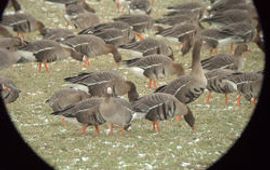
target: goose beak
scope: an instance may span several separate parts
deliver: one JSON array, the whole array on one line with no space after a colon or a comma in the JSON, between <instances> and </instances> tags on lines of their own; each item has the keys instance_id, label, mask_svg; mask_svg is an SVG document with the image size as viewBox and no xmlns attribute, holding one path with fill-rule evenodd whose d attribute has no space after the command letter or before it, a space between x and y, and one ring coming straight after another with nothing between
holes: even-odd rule
<instances>
[{"instance_id":1,"label":"goose beak","mask_svg":"<svg viewBox=\"0 0 270 170\"><path fill-rule=\"evenodd\" d=\"M139 41L141 41L145 39L145 36L144 38L143 34L136 32L134 32L136 40Z\"/></svg>"},{"instance_id":2,"label":"goose beak","mask_svg":"<svg viewBox=\"0 0 270 170\"><path fill-rule=\"evenodd\" d=\"M2 86L3 91L10 92L11 92L11 89L5 85L3 83Z\"/></svg>"}]
</instances>

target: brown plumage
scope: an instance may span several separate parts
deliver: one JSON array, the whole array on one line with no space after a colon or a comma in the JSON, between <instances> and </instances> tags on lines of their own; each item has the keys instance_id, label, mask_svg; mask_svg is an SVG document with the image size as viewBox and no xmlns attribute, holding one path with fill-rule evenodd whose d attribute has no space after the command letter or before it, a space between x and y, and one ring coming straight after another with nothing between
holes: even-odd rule
<instances>
[{"instance_id":1,"label":"brown plumage","mask_svg":"<svg viewBox=\"0 0 270 170\"><path fill-rule=\"evenodd\" d=\"M129 69L137 74L142 77L143 76L147 77L149 80L149 88L155 88L157 87L157 83L156 81L167 76L175 75L179 76L184 74L184 69L182 65L183 64L173 62L173 60L172 60L166 56L162 55L153 54L142 58L137 58L123 61L123 64Z\"/></svg>"},{"instance_id":2,"label":"brown plumage","mask_svg":"<svg viewBox=\"0 0 270 170\"><path fill-rule=\"evenodd\" d=\"M160 132L159 121L167 120L177 115L182 116L183 115L186 121L189 125L191 127L194 129L195 119L190 109L186 105L182 103L176 98L172 95L163 93L154 93L156 94L152 94L144 96L132 103L133 110L136 112L136 116L141 114L143 115L138 117L144 117L148 120L152 121L153 123L153 130L157 132ZM135 115L133 116L136 117Z\"/></svg>"},{"instance_id":3,"label":"brown plumage","mask_svg":"<svg viewBox=\"0 0 270 170\"><path fill-rule=\"evenodd\" d=\"M122 57L121 56L116 47L110 44L106 44L102 39L96 36L92 35L79 35L69 38L63 42L65 44L73 48L77 51L89 57L94 57L107 54L109 53L113 54L114 59L116 63L120 62Z\"/></svg>"},{"instance_id":4,"label":"brown plumage","mask_svg":"<svg viewBox=\"0 0 270 170\"><path fill-rule=\"evenodd\" d=\"M70 77L65 78L65 81L72 83L81 84L87 86L89 90L89 93L93 96L97 96L102 97L106 96L107 92L107 87L111 87L113 90L113 95L116 96L122 96L128 93L128 97L130 101L136 100L139 96L137 91L136 86L133 82L125 80L125 79L116 72L110 71L101 71L99 72L82 73L76 76Z\"/></svg>"}]
</instances>

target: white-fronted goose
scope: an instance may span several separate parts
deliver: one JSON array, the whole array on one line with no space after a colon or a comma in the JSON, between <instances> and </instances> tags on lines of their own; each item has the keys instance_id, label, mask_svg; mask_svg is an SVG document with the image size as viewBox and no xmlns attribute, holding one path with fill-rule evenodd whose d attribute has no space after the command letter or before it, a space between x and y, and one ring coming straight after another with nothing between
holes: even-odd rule
<instances>
[{"instance_id":1,"label":"white-fronted goose","mask_svg":"<svg viewBox=\"0 0 270 170\"><path fill-rule=\"evenodd\" d=\"M0 38L0 48L4 48L8 50L12 51L16 50L26 44L27 44L27 42L23 42L17 37L4 37Z\"/></svg>"},{"instance_id":2,"label":"white-fronted goose","mask_svg":"<svg viewBox=\"0 0 270 170\"><path fill-rule=\"evenodd\" d=\"M245 52L248 51L248 46L245 44L241 44L237 46L235 50L234 55L218 54L220 55L213 56L209 58L205 59L201 61L203 69L210 70L222 68L225 69L229 69L233 70L240 71L244 65L245 60L244 55L241 55Z\"/></svg>"},{"instance_id":3,"label":"white-fronted goose","mask_svg":"<svg viewBox=\"0 0 270 170\"><path fill-rule=\"evenodd\" d=\"M249 96L254 96L255 100L256 99L256 95L258 96L260 84L263 79L263 73L261 72L245 72L241 73L234 73L226 77L228 78L225 78L233 82L237 85L237 89L239 93L238 97L237 98L237 102L238 106L240 106L240 102L242 94L243 95L247 97L245 98L249 98ZM250 84L251 83L253 84ZM253 88L255 89L252 89Z\"/></svg>"},{"instance_id":4,"label":"white-fronted goose","mask_svg":"<svg viewBox=\"0 0 270 170\"><path fill-rule=\"evenodd\" d=\"M97 31L93 33L94 35L99 37L103 39L107 44L111 44L115 46L115 47L137 41L136 40L135 38L135 34L131 31L127 34L119 29L115 28L108 28L110 29L106 29L99 31Z\"/></svg>"},{"instance_id":5,"label":"white-fronted goose","mask_svg":"<svg viewBox=\"0 0 270 170\"><path fill-rule=\"evenodd\" d=\"M195 119L192 112L191 111L187 106L178 100L173 95L162 93L154 93L156 94L152 94L144 96L132 103L133 110L136 111L136 114L141 114L145 115L144 118L153 122L153 130L159 133L160 129L159 121L161 121L169 119L177 115L179 120L183 114L185 120L192 129L194 129Z\"/></svg>"},{"instance_id":6,"label":"white-fronted goose","mask_svg":"<svg viewBox=\"0 0 270 170\"><path fill-rule=\"evenodd\" d=\"M4 48L0 48L0 70L6 68L10 67L11 66L19 61L21 57L16 53L14 52L16 51L11 51Z\"/></svg>"},{"instance_id":7,"label":"white-fronted goose","mask_svg":"<svg viewBox=\"0 0 270 170\"><path fill-rule=\"evenodd\" d=\"M114 96L122 96L128 93L128 97L130 101L136 100L139 97L136 87L134 83L126 80L116 72L110 71L101 71L99 72L81 73L80 75L65 78L65 81L72 83L81 84L87 86L89 90L89 94L93 96L97 96L102 97L106 96L107 92L107 87L111 86L110 87L114 90L113 91Z\"/></svg>"},{"instance_id":8,"label":"white-fronted goose","mask_svg":"<svg viewBox=\"0 0 270 170\"><path fill-rule=\"evenodd\" d=\"M191 65L192 71L187 75L183 75L171 82L167 85L162 86L157 89L156 92L159 92L168 93L173 95L181 102L186 104L191 102L197 99L204 91L207 85L207 80L204 73L200 60L200 53L202 45L202 40L200 36L199 37L197 32L195 43L193 47L192 54L192 67Z\"/></svg>"},{"instance_id":9,"label":"white-fronted goose","mask_svg":"<svg viewBox=\"0 0 270 170\"><path fill-rule=\"evenodd\" d=\"M151 4L149 0L131 0L131 2L129 4L128 9L129 7L129 12L132 14L148 14L149 16L150 12L151 14L152 8Z\"/></svg>"},{"instance_id":10,"label":"white-fronted goose","mask_svg":"<svg viewBox=\"0 0 270 170\"><path fill-rule=\"evenodd\" d=\"M100 104L103 100L103 98L96 97L92 97L92 98L85 99L71 105L62 110L56 111L50 114L54 115L58 115L69 118L76 118L78 122L82 123L83 125L82 129L81 130L83 134L86 134L86 130L89 125L93 125L95 126L96 134L99 134L99 125L103 124L106 122L99 112L98 108Z\"/></svg>"},{"instance_id":11,"label":"white-fronted goose","mask_svg":"<svg viewBox=\"0 0 270 170\"><path fill-rule=\"evenodd\" d=\"M148 78L149 79L149 83L148 87L151 88L156 88L157 86L157 80L167 76L175 75L179 76L184 74L184 69L182 65L183 64L173 62L173 60L163 55L154 54L141 58L137 58L123 61L124 65L129 69L137 74L142 77L144 76Z\"/></svg>"},{"instance_id":12,"label":"white-fronted goose","mask_svg":"<svg viewBox=\"0 0 270 170\"><path fill-rule=\"evenodd\" d=\"M207 22L211 24L215 24L221 26L223 26L234 23L246 21L247 22L252 22L252 20L248 11L244 10L235 9L232 9L221 12L217 12L208 16L206 16L201 19L200 18L200 22Z\"/></svg>"},{"instance_id":13,"label":"white-fronted goose","mask_svg":"<svg viewBox=\"0 0 270 170\"><path fill-rule=\"evenodd\" d=\"M50 107L51 107L54 112L62 110L66 108L70 105L74 104L84 99L89 98L92 96L90 95L84 91L78 89L70 88L63 88L65 89L61 89L55 92L50 98L46 100L46 104L47 102Z\"/></svg>"},{"instance_id":14,"label":"white-fronted goose","mask_svg":"<svg viewBox=\"0 0 270 170\"><path fill-rule=\"evenodd\" d=\"M142 14L131 14L129 15L122 15L117 18L112 19L114 20L117 21L122 21L127 23L131 26L132 26L134 31L138 33L142 33L148 30L152 29L154 22L153 18L151 16ZM142 37L143 36L139 34L137 35L141 37L141 39L145 39Z\"/></svg>"},{"instance_id":15,"label":"white-fronted goose","mask_svg":"<svg viewBox=\"0 0 270 170\"><path fill-rule=\"evenodd\" d=\"M0 77L0 87L1 95L5 103L9 103L13 102L19 97L19 93L21 92L16 86L13 81L5 77L1 76Z\"/></svg>"},{"instance_id":16,"label":"white-fronted goose","mask_svg":"<svg viewBox=\"0 0 270 170\"><path fill-rule=\"evenodd\" d=\"M40 73L42 66L43 63L48 73L49 69L48 63L54 61L71 57L77 60L87 62L87 57L82 54L77 52L73 49L69 47L66 47L62 46L56 42L51 40L37 40L39 41L34 41L29 43L20 49L18 52L26 60L31 61L35 61L39 62L38 69Z\"/></svg>"},{"instance_id":17,"label":"white-fronted goose","mask_svg":"<svg viewBox=\"0 0 270 170\"><path fill-rule=\"evenodd\" d=\"M244 96L245 99L249 101L255 105L257 102L261 89L263 80L261 79L255 81L245 84L244 84L240 87L238 89L241 95ZM240 104L241 103L237 104L240 105Z\"/></svg>"},{"instance_id":18,"label":"white-fronted goose","mask_svg":"<svg viewBox=\"0 0 270 170\"><path fill-rule=\"evenodd\" d=\"M39 30L37 31L41 32L45 27L44 24L40 21L36 20L32 15L23 13L14 13L16 14L8 15L4 15L2 19L1 24L4 26L9 27L13 29L13 31L17 32L17 36L21 38L23 41L23 33L31 32Z\"/></svg>"},{"instance_id":19,"label":"white-fronted goose","mask_svg":"<svg viewBox=\"0 0 270 170\"><path fill-rule=\"evenodd\" d=\"M71 19L71 21L75 27L75 28L80 30L85 29L91 26L93 26L97 24L99 24L100 21L98 16L96 14L92 13L88 13L90 12L86 13L81 13L79 14L75 17Z\"/></svg>"},{"instance_id":20,"label":"white-fronted goose","mask_svg":"<svg viewBox=\"0 0 270 170\"><path fill-rule=\"evenodd\" d=\"M51 29L53 28L48 28L44 29L41 33L41 34L43 37L43 39L52 40L57 42L61 42L67 39L68 37L75 36L75 35L71 30L59 28Z\"/></svg>"},{"instance_id":21,"label":"white-fronted goose","mask_svg":"<svg viewBox=\"0 0 270 170\"><path fill-rule=\"evenodd\" d=\"M116 47L110 44L106 44L103 39L93 35L76 35L76 36L69 38L63 42L65 44L72 47L73 48L77 51L89 57L89 58L107 54L110 53L112 53L113 57L115 62L118 63L120 62L122 58Z\"/></svg>"},{"instance_id":22,"label":"white-fronted goose","mask_svg":"<svg viewBox=\"0 0 270 170\"><path fill-rule=\"evenodd\" d=\"M126 49L130 51L134 55L139 57L154 54L159 54L167 56L172 59L174 60L173 51L171 47L163 41L159 39L149 38L147 38L142 41L139 41L135 42L120 46L120 48Z\"/></svg>"},{"instance_id":23,"label":"white-fronted goose","mask_svg":"<svg viewBox=\"0 0 270 170\"><path fill-rule=\"evenodd\" d=\"M127 101L121 98L112 97L113 95L113 91L112 87L107 87L107 92L106 96L102 101L99 106L99 111L102 116L107 123L108 123L109 129L110 129L109 134L113 134L113 127L114 125L122 127L121 128L123 134L131 125L131 123L133 116L131 116L135 113L132 109L132 108L131 104Z\"/></svg>"},{"instance_id":24,"label":"white-fronted goose","mask_svg":"<svg viewBox=\"0 0 270 170\"><path fill-rule=\"evenodd\" d=\"M209 104L211 99L212 99L212 92L221 93L225 95L225 104L228 105L228 94L235 92L237 92L237 86L234 82L227 79L226 80L227 76L228 76L234 73L235 73L235 71L228 69L215 69L205 73L207 80L207 85L206 89L209 91L207 96L206 103Z\"/></svg>"}]
</instances>

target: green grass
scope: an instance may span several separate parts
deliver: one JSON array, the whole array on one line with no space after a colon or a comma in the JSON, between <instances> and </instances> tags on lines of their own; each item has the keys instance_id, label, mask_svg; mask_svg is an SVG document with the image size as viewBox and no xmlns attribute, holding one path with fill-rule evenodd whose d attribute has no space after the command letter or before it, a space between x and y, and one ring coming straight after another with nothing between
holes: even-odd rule
<instances>
[{"instance_id":1,"label":"green grass","mask_svg":"<svg viewBox=\"0 0 270 170\"><path fill-rule=\"evenodd\" d=\"M107 136L105 132L107 125L101 126L102 134L98 137L92 137L93 130L92 126L88 128L88 133L85 137L79 132L80 126L78 123L68 123L66 128L61 125L59 117L52 116L48 113L52 111L45 102L55 91L62 88L64 83L63 78L69 76L74 75L82 71L82 64L76 61L70 60L64 60L50 64L50 73L48 74L43 70L42 74L37 72L37 63L22 64L0 71L0 75L6 76L12 79L21 90L21 95L16 102L8 105L8 108L13 121L25 140L36 152L39 155L51 165L57 169L168 169L169 167L173 169L205 169L223 155L239 137L250 119L254 106L243 100L241 108L235 107L236 94L230 95L230 103L229 107L225 107L224 102L224 96L220 94L214 94L214 98L211 106L205 105L204 100L207 94L203 94L197 101L189 104L196 117L196 132L193 134L191 128L183 121L176 123L174 119L161 122L161 131L159 134L152 132L152 127L150 122L146 120L137 121L132 124L132 130L123 136L117 133L112 136ZM34 1L26 0L20 0L27 11L43 21L48 27L64 27L63 13L62 9L45 3L41 0ZM96 10L102 21L108 21L112 18L118 16L112 0L102 0L99 4L94 1L89 2ZM251 43L252 53L247 54L247 59L244 71L256 71L262 69L264 64L263 53L253 44ZM107 56L102 56L92 60L92 66L87 69L88 71L117 69L110 54ZM147 79L140 79L136 77L131 73L125 70L119 70L120 73L136 83L140 95L150 94L152 91L146 88ZM165 11L165 7L178 2L177 0L163 1L157 0L153 10L152 16L156 18L160 17ZM189 67L191 63L191 57L189 53L185 58L180 56L179 50L175 44L172 44L177 61L185 64L185 68ZM27 36L28 40L40 39L37 33L32 33ZM168 82L176 77L171 77L167 79L160 81L160 85ZM209 57L207 49L202 51L202 58ZM123 58L128 58L131 56L127 53L123 53Z\"/></svg>"}]
</instances>

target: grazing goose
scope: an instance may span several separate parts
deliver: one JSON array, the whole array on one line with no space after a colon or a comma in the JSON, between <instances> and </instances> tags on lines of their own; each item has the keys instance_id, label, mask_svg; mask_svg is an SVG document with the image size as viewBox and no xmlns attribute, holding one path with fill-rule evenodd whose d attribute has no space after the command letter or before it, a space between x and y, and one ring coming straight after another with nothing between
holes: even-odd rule
<instances>
[{"instance_id":1,"label":"grazing goose","mask_svg":"<svg viewBox=\"0 0 270 170\"><path fill-rule=\"evenodd\" d=\"M184 14L177 14L179 15L168 16L162 17L164 18L157 19L156 18L155 23L165 25L173 26L179 24L183 25L184 24L188 24L192 23L197 19L193 16L192 16Z\"/></svg>"},{"instance_id":2,"label":"grazing goose","mask_svg":"<svg viewBox=\"0 0 270 170\"><path fill-rule=\"evenodd\" d=\"M6 68L10 67L11 66L19 61L21 57L16 53L13 51L8 50L4 48L0 48L0 70Z\"/></svg>"},{"instance_id":3,"label":"grazing goose","mask_svg":"<svg viewBox=\"0 0 270 170\"><path fill-rule=\"evenodd\" d=\"M23 33L32 32L36 31L37 29L40 33L45 27L44 24L40 21L36 20L32 15L23 13L14 13L16 14L8 15L4 15L1 22L2 25L8 27L12 28L14 32L17 32L17 36L21 38L23 40L24 38Z\"/></svg>"},{"instance_id":4,"label":"grazing goose","mask_svg":"<svg viewBox=\"0 0 270 170\"><path fill-rule=\"evenodd\" d=\"M71 30L59 28L53 29L48 28L44 29L41 33L41 34L43 37L43 39L52 40L57 42L61 42L66 40L66 39L70 37L75 36L75 35Z\"/></svg>"},{"instance_id":5,"label":"grazing goose","mask_svg":"<svg viewBox=\"0 0 270 170\"><path fill-rule=\"evenodd\" d=\"M106 44L102 39L96 36L92 35L76 35L76 36L69 38L63 42L65 44L73 48L77 51L89 57L94 57L102 55L107 55L105 54L111 53L113 54L114 60L117 64L118 63L120 62L122 58L116 47L110 44Z\"/></svg>"},{"instance_id":6,"label":"grazing goose","mask_svg":"<svg viewBox=\"0 0 270 170\"><path fill-rule=\"evenodd\" d=\"M132 28L128 23L120 21L115 21L113 22L101 23L94 26L92 26L83 30L82 30L77 34L93 34L93 33L102 31L106 29L109 29L114 28L119 29L123 32L127 32L127 33L131 31L132 29Z\"/></svg>"},{"instance_id":7,"label":"grazing goose","mask_svg":"<svg viewBox=\"0 0 270 170\"><path fill-rule=\"evenodd\" d=\"M68 106L76 103L87 98L88 98L92 97L84 91L78 89L70 88L65 88L60 90L59 90L54 93L50 98L46 100L46 104L47 102L50 107L51 107L54 112L62 110L68 107Z\"/></svg>"},{"instance_id":8,"label":"grazing goose","mask_svg":"<svg viewBox=\"0 0 270 170\"><path fill-rule=\"evenodd\" d=\"M191 65L192 71L187 75L183 75L171 82L167 85L162 86L157 89L156 92L161 92L171 94L175 96L181 102L186 104L191 102L197 99L204 91L207 85L207 80L204 73L200 60L200 53L202 45L202 41L201 37L197 33L192 52L192 67Z\"/></svg>"},{"instance_id":9,"label":"grazing goose","mask_svg":"<svg viewBox=\"0 0 270 170\"><path fill-rule=\"evenodd\" d=\"M170 40L174 42L183 42L184 39L189 36L194 34L196 32L197 26L193 24L177 24L171 27L159 30L156 34L157 35L159 35L165 37L169 40Z\"/></svg>"},{"instance_id":10,"label":"grazing goose","mask_svg":"<svg viewBox=\"0 0 270 170\"><path fill-rule=\"evenodd\" d=\"M136 87L134 83L126 80L116 72L110 71L101 71L99 72L82 73L76 76L70 77L65 78L65 81L72 83L81 84L87 86L89 90L89 94L93 96L97 96L102 97L106 96L107 92L106 91L109 86L113 89L114 96L122 96L128 93L128 97L130 101L133 101L137 99L139 95L138 94Z\"/></svg>"},{"instance_id":11,"label":"grazing goose","mask_svg":"<svg viewBox=\"0 0 270 170\"><path fill-rule=\"evenodd\" d=\"M245 72L243 73L234 73L226 77L228 78L225 78L233 82L237 85L237 89L239 93L238 97L237 98L237 105L240 106L241 98L242 95L246 96L246 98L249 98L249 96L253 96L253 94L255 99L257 94L258 97L260 82L258 82L263 80L263 73L261 72ZM253 84L250 84L251 83ZM255 89L252 89L253 88Z\"/></svg>"},{"instance_id":12,"label":"grazing goose","mask_svg":"<svg viewBox=\"0 0 270 170\"><path fill-rule=\"evenodd\" d=\"M94 35L103 39L107 44L111 44L115 46L116 47L120 47L118 46L122 45L134 42L136 41L135 36L135 35L132 31L127 34L119 29L115 28L108 28L110 29L106 29L99 31L93 33Z\"/></svg>"},{"instance_id":13,"label":"grazing goose","mask_svg":"<svg viewBox=\"0 0 270 170\"><path fill-rule=\"evenodd\" d=\"M173 95L162 93L154 93L156 94L152 94L144 96L133 102L132 105L133 110L136 111L137 114L141 114L145 115L144 118L153 122L153 130L157 132L161 131L160 130L160 127L159 122L165 120L169 119L177 115L178 119L183 115L185 120L188 124L194 130L195 119L192 112L191 111L188 106L187 106L178 100Z\"/></svg>"},{"instance_id":14,"label":"grazing goose","mask_svg":"<svg viewBox=\"0 0 270 170\"><path fill-rule=\"evenodd\" d=\"M99 112L98 108L100 104L103 100L103 98L95 97L91 97L93 98L88 98L72 104L65 108L65 109L53 112L52 115L58 115L69 118L76 118L78 122L82 123L83 125L81 132L84 134L86 134L86 130L89 125L93 125L95 126L96 134L99 134L99 125L103 124L106 122Z\"/></svg>"},{"instance_id":15,"label":"grazing goose","mask_svg":"<svg viewBox=\"0 0 270 170\"><path fill-rule=\"evenodd\" d=\"M255 81L245 84L244 84L238 88L239 91L242 96L244 96L245 99L249 101L255 105L257 102L261 89L263 80L261 79ZM240 104L241 103L237 104L240 105Z\"/></svg>"},{"instance_id":16,"label":"grazing goose","mask_svg":"<svg viewBox=\"0 0 270 170\"><path fill-rule=\"evenodd\" d=\"M200 19L200 22L206 22L211 24L220 25L218 26L223 26L234 23L246 21L247 22L253 22L248 11L244 10L235 9L231 9L223 12L218 12L209 16L203 17L204 18Z\"/></svg>"},{"instance_id":17,"label":"grazing goose","mask_svg":"<svg viewBox=\"0 0 270 170\"><path fill-rule=\"evenodd\" d=\"M129 12L129 13L134 14L148 14L149 16L150 12L151 14L152 8L151 4L149 0L131 0L131 1L128 6Z\"/></svg>"},{"instance_id":18,"label":"grazing goose","mask_svg":"<svg viewBox=\"0 0 270 170\"><path fill-rule=\"evenodd\" d=\"M145 57L141 58L136 58L128 60L123 61L124 65L129 69L137 74L142 77L144 76L148 78L149 79L149 83L148 87L151 88L156 88L157 86L157 80L162 78L166 76L175 75L179 76L184 74L184 69L182 65L183 64L172 62L174 61L166 56L154 54L153 55L149 55Z\"/></svg>"},{"instance_id":19,"label":"grazing goose","mask_svg":"<svg viewBox=\"0 0 270 170\"><path fill-rule=\"evenodd\" d=\"M8 50L12 51L16 50L26 44L28 43L26 42L22 42L19 38L15 37L3 37L1 38L0 39L0 48L4 48Z\"/></svg>"},{"instance_id":20,"label":"grazing goose","mask_svg":"<svg viewBox=\"0 0 270 170\"><path fill-rule=\"evenodd\" d=\"M135 42L120 46L120 48L129 50L134 55L140 57L149 55L154 54L159 54L167 56L172 59L174 60L173 53L173 51L171 47L163 41L158 39L148 38L147 38L142 41Z\"/></svg>"},{"instance_id":21,"label":"grazing goose","mask_svg":"<svg viewBox=\"0 0 270 170\"><path fill-rule=\"evenodd\" d=\"M151 16L142 14L132 14L128 15L123 15L113 19L115 21L122 21L127 23L131 26L132 26L134 31L138 33L137 36L140 37L142 38L140 39L144 39L144 37L139 33L142 33L148 30L152 29L154 22L153 18Z\"/></svg>"},{"instance_id":22,"label":"grazing goose","mask_svg":"<svg viewBox=\"0 0 270 170\"><path fill-rule=\"evenodd\" d=\"M21 92L16 86L13 81L5 77L1 76L0 77L0 88L2 99L3 99L5 103L9 103L13 102L19 97L19 93Z\"/></svg>"},{"instance_id":23,"label":"grazing goose","mask_svg":"<svg viewBox=\"0 0 270 170\"><path fill-rule=\"evenodd\" d=\"M135 114L135 113L132 109L132 108L131 104L127 101L121 98L112 97L113 95L113 91L112 87L107 87L107 92L106 96L102 101L99 106L99 111L102 116L107 123L110 130L109 133L111 136L113 133L113 127L114 125L118 126L122 128L121 130L122 134L131 126L131 122L133 118L133 114Z\"/></svg>"},{"instance_id":24,"label":"grazing goose","mask_svg":"<svg viewBox=\"0 0 270 170\"><path fill-rule=\"evenodd\" d=\"M205 73L205 75L207 79L207 85L206 89L208 90L208 93L206 101L207 104L210 104L210 100L212 99L212 92L225 94L225 104L228 105L228 94L230 93L237 92L237 86L234 82L227 79L226 80L227 76L228 76L234 73L235 73L235 71L228 69L215 69Z\"/></svg>"},{"instance_id":25,"label":"grazing goose","mask_svg":"<svg viewBox=\"0 0 270 170\"><path fill-rule=\"evenodd\" d=\"M52 62L60 59L64 59L70 57L71 57L77 60L87 62L87 57L77 52L73 49L69 47L65 47L52 40L39 40L37 41L31 42L26 45L19 50L18 53L27 61L35 61L39 62L38 67L38 71L41 72L42 65L43 63L48 73L49 69L48 62Z\"/></svg>"},{"instance_id":26,"label":"grazing goose","mask_svg":"<svg viewBox=\"0 0 270 170\"><path fill-rule=\"evenodd\" d=\"M202 60L201 62L203 69L210 70L222 68L225 69L229 69L233 70L240 71L244 65L245 59L243 55L242 54L247 51L249 50L247 45L245 44L241 44L237 46L235 50L234 55L218 54L220 55L213 56L209 58Z\"/></svg>"},{"instance_id":27,"label":"grazing goose","mask_svg":"<svg viewBox=\"0 0 270 170\"><path fill-rule=\"evenodd\" d=\"M75 28L80 30L85 29L91 26L93 26L97 24L99 24L100 21L98 16L96 14L92 13L88 13L90 12L86 13L81 13L79 14L75 17L71 19L71 21L75 27Z\"/></svg>"}]
</instances>

